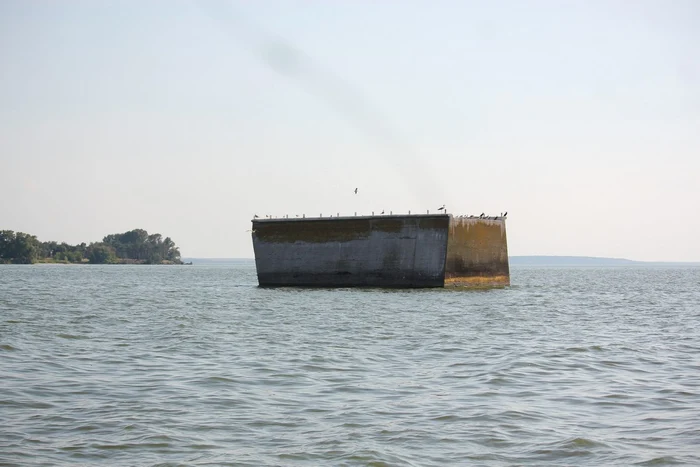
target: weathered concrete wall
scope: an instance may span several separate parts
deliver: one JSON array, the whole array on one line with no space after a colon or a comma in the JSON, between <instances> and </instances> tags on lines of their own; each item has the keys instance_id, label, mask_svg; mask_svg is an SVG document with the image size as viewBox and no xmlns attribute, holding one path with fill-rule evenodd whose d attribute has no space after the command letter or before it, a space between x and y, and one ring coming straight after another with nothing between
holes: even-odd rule
<instances>
[{"instance_id":1,"label":"weathered concrete wall","mask_svg":"<svg viewBox=\"0 0 700 467\"><path fill-rule=\"evenodd\" d=\"M510 285L505 218L489 219L458 217L450 217L445 274L445 286L480 287L506 286Z\"/></svg>"},{"instance_id":2,"label":"weathered concrete wall","mask_svg":"<svg viewBox=\"0 0 700 467\"><path fill-rule=\"evenodd\" d=\"M449 215L414 215L401 216L254 220L252 234L259 284L263 286L280 286L284 285L329 287L344 286L415 287L443 287Z\"/></svg>"}]
</instances>

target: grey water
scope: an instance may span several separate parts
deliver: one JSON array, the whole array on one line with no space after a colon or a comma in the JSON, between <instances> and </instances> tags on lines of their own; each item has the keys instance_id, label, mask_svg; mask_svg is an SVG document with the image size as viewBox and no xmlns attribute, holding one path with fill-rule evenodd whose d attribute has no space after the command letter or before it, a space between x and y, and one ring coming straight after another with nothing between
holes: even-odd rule
<instances>
[{"instance_id":1,"label":"grey water","mask_svg":"<svg viewBox=\"0 0 700 467\"><path fill-rule=\"evenodd\" d=\"M258 288L253 261L187 266L84 266L56 265L0 266L0 465L371 465L375 466L510 465L700 465L700 269L676 267L512 268L512 287L480 291Z\"/></svg>"}]
</instances>

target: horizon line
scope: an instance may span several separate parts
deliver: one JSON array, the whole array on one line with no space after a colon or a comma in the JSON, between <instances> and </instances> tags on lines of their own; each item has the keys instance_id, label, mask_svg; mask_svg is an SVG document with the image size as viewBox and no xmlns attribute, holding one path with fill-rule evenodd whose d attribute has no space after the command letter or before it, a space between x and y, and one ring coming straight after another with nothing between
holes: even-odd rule
<instances>
[{"instance_id":1,"label":"horizon line","mask_svg":"<svg viewBox=\"0 0 700 467\"><path fill-rule=\"evenodd\" d=\"M700 261L692 261L694 260L684 261L654 260L637 260L619 257L589 256L565 255L508 255L509 259L514 258L539 258L543 259L554 258L559 259L596 260L615 261L631 263L660 264L675 264L696 265L700 265ZM222 257L188 256L182 256L182 260L207 260L211 261L242 260L255 260L255 257Z\"/></svg>"}]
</instances>

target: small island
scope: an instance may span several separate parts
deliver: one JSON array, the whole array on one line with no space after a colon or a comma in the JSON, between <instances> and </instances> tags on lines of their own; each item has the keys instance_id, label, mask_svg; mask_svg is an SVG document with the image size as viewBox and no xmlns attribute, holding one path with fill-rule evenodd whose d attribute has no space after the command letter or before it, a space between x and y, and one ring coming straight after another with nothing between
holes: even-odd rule
<instances>
[{"instance_id":1,"label":"small island","mask_svg":"<svg viewBox=\"0 0 700 467\"><path fill-rule=\"evenodd\" d=\"M101 242L82 243L78 245L70 245L64 242L58 243L54 241L42 242L38 240L36 236L25 233L8 230L0 230L0 264L66 263L115 264L183 264L179 249L169 236L164 238L159 233L151 234L142 229L135 229L124 233L106 235Z\"/></svg>"}]
</instances>

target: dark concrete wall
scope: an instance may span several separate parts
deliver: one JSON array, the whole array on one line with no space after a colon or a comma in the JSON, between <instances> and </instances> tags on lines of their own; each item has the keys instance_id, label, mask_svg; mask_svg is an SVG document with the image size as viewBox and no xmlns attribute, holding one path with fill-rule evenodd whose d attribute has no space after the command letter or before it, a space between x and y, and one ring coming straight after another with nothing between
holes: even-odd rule
<instances>
[{"instance_id":1,"label":"dark concrete wall","mask_svg":"<svg viewBox=\"0 0 700 467\"><path fill-rule=\"evenodd\" d=\"M470 287L482 287L505 286L510 284L505 218L490 219L455 217L450 217L445 274L445 286Z\"/></svg>"},{"instance_id":2,"label":"dark concrete wall","mask_svg":"<svg viewBox=\"0 0 700 467\"><path fill-rule=\"evenodd\" d=\"M403 216L254 220L252 234L259 284L263 286L320 286L439 287L444 286L444 276L449 215L413 215Z\"/></svg>"}]
</instances>

